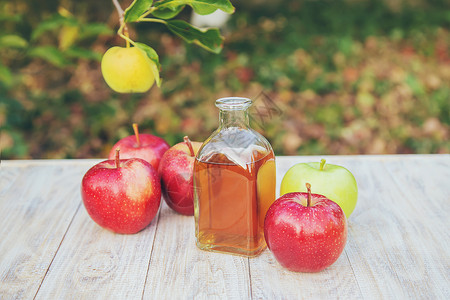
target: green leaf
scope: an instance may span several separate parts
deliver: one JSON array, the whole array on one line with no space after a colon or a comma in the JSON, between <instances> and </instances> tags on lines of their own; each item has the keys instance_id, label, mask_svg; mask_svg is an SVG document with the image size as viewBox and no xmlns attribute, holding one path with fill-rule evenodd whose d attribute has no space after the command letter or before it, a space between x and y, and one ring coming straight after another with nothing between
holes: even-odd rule
<instances>
[{"instance_id":1,"label":"green leaf","mask_svg":"<svg viewBox=\"0 0 450 300\"><path fill-rule=\"evenodd\" d=\"M147 55L153 62L157 64L158 68L159 66L160 68L159 57L157 53L154 49L147 45L143 43L137 42L135 42L135 46L139 48L144 51Z\"/></svg>"},{"instance_id":2,"label":"green leaf","mask_svg":"<svg viewBox=\"0 0 450 300\"><path fill-rule=\"evenodd\" d=\"M6 21L13 22L18 22L22 21L23 17L22 19L23 16L19 14L11 14L4 13L0 14L0 22Z\"/></svg>"},{"instance_id":3,"label":"green leaf","mask_svg":"<svg viewBox=\"0 0 450 300\"><path fill-rule=\"evenodd\" d=\"M109 35L107 36L114 34L114 31L105 24L101 23L89 23L81 26L80 39L88 38L93 37L97 37L100 35Z\"/></svg>"},{"instance_id":4,"label":"green leaf","mask_svg":"<svg viewBox=\"0 0 450 300\"><path fill-rule=\"evenodd\" d=\"M135 45L138 48L144 51L150 60L151 60L155 63L152 67L152 71L157 85L159 88L161 85L161 79L159 73L160 64L159 61L159 57L157 53L154 49L147 45L142 43L136 42Z\"/></svg>"},{"instance_id":5,"label":"green leaf","mask_svg":"<svg viewBox=\"0 0 450 300\"><path fill-rule=\"evenodd\" d=\"M5 66L0 63L0 82L4 83L6 86L10 86L12 82L13 76L9 68Z\"/></svg>"},{"instance_id":6,"label":"green leaf","mask_svg":"<svg viewBox=\"0 0 450 300\"><path fill-rule=\"evenodd\" d=\"M55 47L51 46L43 46L39 47L35 47L31 49L28 53L31 57L37 57L42 59L48 62L57 67L64 67L68 65L70 63L63 54L62 52Z\"/></svg>"},{"instance_id":7,"label":"green leaf","mask_svg":"<svg viewBox=\"0 0 450 300\"><path fill-rule=\"evenodd\" d=\"M210 14L218 9L220 9L226 13L230 14L234 13L235 9L229 0L163 0L155 3L154 7L161 8L166 8L174 10L180 6L188 5L192 7L197 14L204 15Z\"/></svg>"},{"instance_id":8,"label":"green leaf","mask_svg":"<svg viewBox=\"0 0 450 300\"><path fill-rule=\"evenodd\" d=\"M222 49L223 42L224 38L220 35L220 31L215 28L211 28L206 30L202 30L193 26L185 21L179 20L169 20L166 24L170 31L177 35L187 42L196 44L204 48L209 51L216 53L220 53Z\"/></svg>"},{"instance_id":9,"label":"green leaf","mask_svg":"<svg viewBox=\"0 0 450 300\"><path fill-rule=\"evenodd\" d=\"M31 40L33 41L37 39L43 34L46 32L56 30L65 25L71 26L75 26L79 25L77 20L74 18L70 18L64 17L58 14L56 14L50 18L40 23L39 24L33 31L31 35Z\"/></svg>"},{"instance_id":10,"label":"green leaf","mask_svg":"<svg viewBox=\"0 0 450 300\"><path fill-rule=\"evenodd\" d=\"M184 8L185 6L183 5L178 7L177 7L174 9L162 7L157 8L156 10L152 12L152 15L158 18L166 20L174 17L180 13Z\"/></svg>"},{"instance_id":11,"label":"green leaf","mask_svg":"<svg viewBox=\"0 0 450 300\"><path fill-rule=\"evenodd\" d=\"M17 35L5 35L0 37L0 48L17 48L22 49L27 47L28 46L28 42L23 38Z\"/></svg>"},{"instance_id":12,"label":"green leaf","mask_svg":"<svg viewBox=\"0 0 450 300\"><path fill-rule=\"evenodd\" d=\"M64 52L67 57L74 58L78 58L90 60L101 61L102 56L103 55L99 53L91 50L77 47L71 47Z\"/></svg>"},{"instance_id":13,"label":"green leaf","mask_svg":"<svg viewBox=\"0 0 450 300\"><path fill-rule=\"evenodd\" d=\"M124 15L124 22L127 23L134 22L136 21L152 6L153 0L134 0L129 7L125 10Z\"/></svg>"}]
</instances>

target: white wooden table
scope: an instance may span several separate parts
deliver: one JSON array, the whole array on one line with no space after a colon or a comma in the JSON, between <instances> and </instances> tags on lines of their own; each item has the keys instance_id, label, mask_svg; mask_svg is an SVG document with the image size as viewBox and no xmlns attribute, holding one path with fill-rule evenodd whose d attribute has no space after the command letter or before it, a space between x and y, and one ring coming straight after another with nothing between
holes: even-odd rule
<instances>
[{"instance_id":1,"label":"white wooden table","mask_svg":"<svg viewBox=\"0 0 450 300\"><path fill-rule=\"evenodd\" d=\"M99 160L58 160L2 161L0 165L0 299L211 299L294 299L298 298L391 299L450 299L450 155L339 156L277 157L277 186L287 169L297 162L317 161L325 157L328 163L343 165L355 175L359 188L358 205L349 220L349 236L344 252L334 265L319 273L307 274L286 271L275 260L269 250L265 250L259 257L250 259L236 256L205 252L196 248L194 240L194 218L176 214L163 203L158 215L146 229L135 235L118 235L102 229L90 219L81 201L80 186L82 175Z\"/></svg>"}]
</instances>

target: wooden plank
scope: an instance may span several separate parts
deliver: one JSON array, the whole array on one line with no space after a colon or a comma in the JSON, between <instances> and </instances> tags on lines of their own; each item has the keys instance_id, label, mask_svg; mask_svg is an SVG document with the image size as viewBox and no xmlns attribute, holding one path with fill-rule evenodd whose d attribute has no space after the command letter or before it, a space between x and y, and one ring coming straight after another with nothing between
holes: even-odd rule
<instances>
[{"instance_id":1,"label":"wooden plank","mask_svg":"<svg viewBox=\"0 0 450 300\"><path fill-rule=\"evenodd\" d=\"M38 289L76 211L80 204L80 200L76 197L79 193L79 186L67 184L79 177L85 172L83 167L64 168L50 165L37 167L23 163L18 166L10 167L2 162L0 169L0 258L0 299L23 298L33 298Z\"/></svg>"},{"instance_id":2,"label":"wooden plank","mask_svg":"<svg viewBox=\"0 0 450 300\"><path fill-rule=\"evenodd\" d=\"M394 196L397 200L398 213L406 227L402 231L404 238L402 244L398 241L391 246L396 250L391 252L396 256L391 262L396 271L397 275L410 296L416 298L428 298L432 296L436 299L450 299L450 221L449 217L450 209L450 155L425 160L416 158L409 161L399 161L394 164L383 164L390 176L390 181L398 187L399 194Z\"/></svg>"},{"instance_id":3,"label":"wooden plank","mask_svg":"<svg viewBox=\"0 0 450 300\"><path fill-rule=\"evenodd\" d=\"M311 298L315 299L328 298L343 298L345 299L362 297L358 284L345 251L333 265L319 273L298 273L289 271L283 268L276 260L270 251L267 248L260 257L250 259L250 264L252 295L254 299L286 299ZM283 176L289 168L297 163L304 162L318 161L323 157L311 156L306 157L289 157L277 158L277 195L279 195L279 186ZM329 163L341 164L341 161L325 157Z\"/></svg>"},{"instance_id":4,"label":"wooden plank","mask_svg":"<svg viewBox=\"0 0 450 300\"><path fill-rule=\"evenodd\" d=\"M443 291L448 285L448 235L448 220L446 225L427 221L423 210L415 206L423 201L422 197L433 196L433 190L420 190L411 183L421 179L416 177L421 173L413 173L412 169L419 167L411 160L421 161L417 158L408 157L401 160L378 161L374 160L360 160L354 173L358 181L360 194L357 209L350 219L349 240L346 250L362 292L367 298L391 298L448 299L448 292ZM403 166L402 172L389 172ZM434 170L441 176L446 173L441 170ZM443 259L447 261L443 266L439 267ZM428 159L424 162L425 166L432 160ZM438 193L446 189L442 185ZM436 231L435 225L442 227ZM396 183L395 181L405 183L405 185ZM443 273L442 268L447 269Z\"/></svg>"},{"instance_id":5,"label":"wooden plank","mask_svg":"<svg viewBox=\"0 0 450 300\"><path fill-rule=\"evenodd\" d=\"M267 249L257 258L250 259L250 263L252 294L254 299L334 299L338 298L349 299L361 298L362 296L351 266L344 252L333 265L326 269L318 273L298 273L289 271L283 268L275 259L270 251Z\"/></svg>"},{"instance_id":6,"label":"wooden plank","mask_svg":"<svg viewBox=\"0 0 450 300\"><path fill-rule=\"evenodd\" d=\"M37 299L90 299L94 298L103 299L138 299L142 297L147 270L152 250L154 237L158 222L159 213L148 227L139 233L131 235L116 234L102 228L92 221L82 205L71 225L51 266L37 294ZM79 192L76 195L78 202L82 200Z\"/></svg>"},{"instance_id":7,"label":"wooden plank","mask_svg":"<svg viewBox=\"0 0 450 300\"><path fill-rule=\"evenodd\" d=\"M181 216L172 210L165 204L162 209L149 269L144 295L144 299L236 299L250 299L248 259L243 257L203 251L198 249L195 244L195 228L193 216Z\"/></svg>"},{"instance_id":8,"label":"wooden plank","mask_svg":"<svg viewBox=\"0 0 450 300\"><path fill-rule=\"evenodd\" d=\"M381 164L379 160L370 160L366 162L363 160L353 161L353 165L349 167L357 180L359 192L358 202L354 212L349 219L349 236L346 248L346 253L349 260L362 293L367 298L396 298L393 296L404 298L403 290L397 279L395 272L389 263L386 251L386 246L390 242L389 237L385 231L391 229L389 227L385 228L384 217L384 209L387 206L381 200L378 190L374 191L369 187L372 187L375 179L381 180L380 186L382 185L386 176L373 175L376 171L378 166ZM381 213L381 222L377 220Z\"/></svg>"}]
</instances>

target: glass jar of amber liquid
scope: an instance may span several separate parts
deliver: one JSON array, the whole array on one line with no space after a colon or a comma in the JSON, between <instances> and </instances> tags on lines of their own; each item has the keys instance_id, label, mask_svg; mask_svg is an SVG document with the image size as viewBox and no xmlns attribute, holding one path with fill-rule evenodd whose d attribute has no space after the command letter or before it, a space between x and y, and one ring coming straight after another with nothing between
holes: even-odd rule
<instances>
[{"instance_id":1,"label":"glass jar of amber liquid","mask_svg":"<svg viewBox=\"0 0 450 300\"><path fill-rule=\"evenodd\" d=\"M248 109L252 103L250 99L231 97L217 100L216 105L220 110L219 114L220 124L217 130L204 142L197 155L194 165L194 204L197 246L204 250L242 255L251 257L260 254L266 247L264 236L264 220L266 212L275 199L276 180L275 159L274 153L270 144L263 136L249 127Z\"/></svg>"}]
</instances>

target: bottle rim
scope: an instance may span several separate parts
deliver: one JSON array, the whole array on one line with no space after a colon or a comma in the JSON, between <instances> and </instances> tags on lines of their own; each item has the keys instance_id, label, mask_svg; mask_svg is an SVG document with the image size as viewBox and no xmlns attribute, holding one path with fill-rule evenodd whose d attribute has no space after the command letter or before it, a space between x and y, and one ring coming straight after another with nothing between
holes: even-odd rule
<instances>
[{"instance_id":1,"label":"bottle rim","mask_svg":"<svg viewBox=\"0 0 450 300\"><path fill-rule=\"evenodd\" d=\"M219 109L228 111L237 110L245 110L252 105L252 101L250 99L243 97L225 97L216 100L215 104Z\"/></svg>"}]
</instances>

